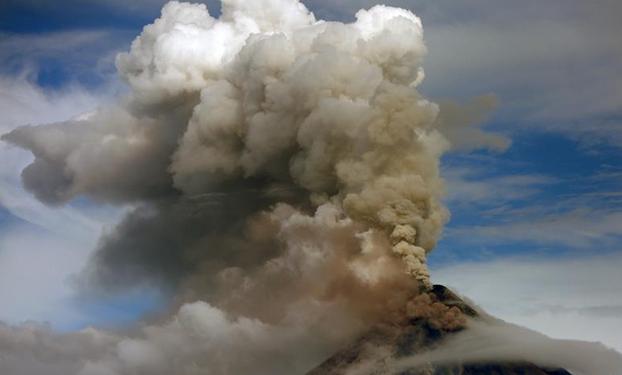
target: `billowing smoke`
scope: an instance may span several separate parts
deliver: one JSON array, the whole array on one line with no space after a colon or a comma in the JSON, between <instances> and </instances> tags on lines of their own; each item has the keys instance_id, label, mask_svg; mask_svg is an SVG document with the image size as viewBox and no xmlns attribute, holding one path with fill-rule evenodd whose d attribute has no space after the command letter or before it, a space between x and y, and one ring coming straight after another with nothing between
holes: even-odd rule
<instances>
[{"instance_id":1,"label":"billowing smoke","mask_svg":"<svg viewBox=\"0 0 622 375\"><path fill-rule=\"evenodd\" d=\"M162 15L133 42L131 51L116 58L119 72L133 92L119 107L102 109L85 120L53 125L19 128L3 138L32 151L37 159L23 171L24 185L43 201L58 204L80 195L116 202L148 202L148 207L139 209L103 244L97 256L99 271L117 273L117 252L123 252L123 266L145 267L144 258L164 261L167 271L152 263L146 272L183 276L205 257L216 258L218 251L236 252L231 247L199 244L193 259L182 253L197 242L218 242L207 232L237 232L248 215L284 200L312 212L315 206L330 205L361 227L358 234L367 230L389 234L393 252L405 262L404 270L424 285L430 284L424 256L434 247L448 213L438 201L443 191L438 169L439 157L449 144L435 128L438 107L421 96L416 88L423 77L421 62L425 51L420 20L409 11L381 6L358 12L356 22L349 24L319 21L299 2L286 0L253 2L224 1L220 18L211 17L205 6L172 2L163 7ZM181 227L159 240L137 238L144 234L151 237L157 227L177 226ZM215 213L210 204L221 205L220 212ZM134 236L124 232L129 227Z\"/></svg>"},{"instance_id":2,"label":"billowing smoke","mask_svg":"<svg viewBox=\"0 0 622 375\"><path fill-rule=\"evenodd\" d=\"M33 152L35 159L22 173L24 185L43 202L54 205L79 197L135 207L115 229L103 236L86 271L80 276L82 290L113 292L144 283L155 283L175 291L174 313L131 334L89 331L57 337L42 327L2 328L1 348L11 360L0 362L0 373L35 373L42 362L64 374L95 375L156 374L296 374L304 371L373 323L406 313L407 302L431 285L425 255L433 249L449 214L440 202L444 186L439 175L439 160L456 134L466 138L483 135L478 128L454 129L455 116L438 117L439 107L422 96L417 89L424 76L421 64L426 51L420 20L409 11L383 6L359 11L353 24L319 21L297 0L223 0L221 16L212 18L205 5L171 2L164 6L161 17L143 29L128 52L117 56L117 69L132 91L116 105L65 123L21 127L3 136L4 140ZM452 311L428 312L419 297L410 313L437 316L439 323L461 320ZM486 136L482 142L503 148L504 139ZM24 357L35 370L16 367ZM70 341L61 351L56 343Z\"/></svg>"}]
</instances>

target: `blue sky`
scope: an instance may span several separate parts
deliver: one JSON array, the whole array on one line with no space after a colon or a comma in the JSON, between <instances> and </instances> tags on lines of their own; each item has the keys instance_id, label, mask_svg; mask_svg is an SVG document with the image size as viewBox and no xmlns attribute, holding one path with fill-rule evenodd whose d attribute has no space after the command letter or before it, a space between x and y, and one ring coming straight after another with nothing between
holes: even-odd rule
<instances>
[{"instance_id":1,"label":"blue sky","mask_svg":"<svg viewBox=\"0 0 622 375\"><path fill-rule=\"evenodd\" d=\"M462 102L479 95L495 95L497 104L486 120L486 128L512 140L507 150L474 150L450 153L443 160L443 172L448 182L447 202L452 218L437 249L429 261L439 280L465 291L485 308L519 322L546 330L546 320L555 317L575 327L584 324L578 309L622 305L622 278L607 265L622 264L622 76L622 47L618 44L622 29L616 16L622 7L606 0L587 5L580 1L520 2L481 0L459 5L452 1L388 1L413 10L423 21L429 51L423 93L434 99ZM22 124L59 121L91 110L126 90L115 74L114 55L125 50L144 25L156 18L163 2L144 0L128 5L117 0L9 1L0 4L0 108L5 114L0 123L2 133ZM45 207L20 188L18 172L29 161L28 153L3 146L0 151L7 163L0 171L0 260L0 299L15 298L12 285L23 285L24 292L10 309L0 309L0 319L15 323L27 319L47 320L60 329L74 329L89 324L106 326L117 323L128 323L157 306L164 297L153 290L133 290L128 295L108 296L92 300L77 299L71 290L71 276L80 269L101 232L114 225L124 210L83 200L58 208ZM502 309L509 292L489 289L487 276L513 266L548 270L551 282L540 286L546 291L533 305L537 312ZM321 17L342 20L373 1L309 1L305 3ZM586 291L561 292L558 286L574 282L569 270L586 263L585 285L597 280L587 292L595 298L584 299ZM29 259L41 259L42 269L54 259L63 259L55 274L24 275L21 269ZM504 285L518 299L533 291L534 284L508 271ZM586 335L581 329L556 328L555 335ZM452 269L471 270L472 278L455 278ZM618 289L596 288L604 283ZM552 305L567 309L551 310ZM622 345L619 339L609 345Z\"/></svg>"}]
</instances>

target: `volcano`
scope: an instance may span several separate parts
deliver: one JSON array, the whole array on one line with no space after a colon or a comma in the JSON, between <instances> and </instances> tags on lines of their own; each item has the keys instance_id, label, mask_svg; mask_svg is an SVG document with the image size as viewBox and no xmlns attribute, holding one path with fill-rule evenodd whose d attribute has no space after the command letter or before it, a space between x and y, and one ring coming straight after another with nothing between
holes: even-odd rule
<instances>
[{"instance_id":1,"label":"volcano","mask_svg":"<svg viewBox=\"0 0 622 375\"><path fill-rule=\"evenodd\" d=\"M422 367L394 370L388 364L390 359L397 360L435 349L454 334L468 328L460 327L450 330L442 328L427 319L407 319L398 323L377 325L349 346L339 351L327 359L317 367L305 375L387 375L391 374L402 375L571 375L571 373L563 369L542 368L532 363L524 362L499 363L479 362L462 363L459 359L452 363L444 363L440 364L428 363ZM470 306L449 289L441 285L434 285L429 294L434 301L441 303L451 309L457 309L469 319L484 319L478 311Z\"/></svg>"}]
</instances>

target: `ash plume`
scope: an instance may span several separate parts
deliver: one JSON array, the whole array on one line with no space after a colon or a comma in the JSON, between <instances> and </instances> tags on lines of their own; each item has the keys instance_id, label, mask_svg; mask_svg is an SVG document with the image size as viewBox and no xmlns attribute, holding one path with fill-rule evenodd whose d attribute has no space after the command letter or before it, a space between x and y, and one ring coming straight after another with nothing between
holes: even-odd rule
<instances>
[{"instance_id":1,"label":"ash plume","mask_svg":"<svg viewBox=\"0 0 622 375\"><path fill-rule=\"evenodd\" d=\"M434 246L449 215L440 202L443 191L438 165L440 156L450 145L437 128L438 106L424 98L416 89L423 77L421 65L425 50L420 19L408 11L384 6L359 11L353 24L319 21L297 0L257 2L223 1L221 17L213 19L204 5L170 2L163 8L161 17L142 31L128 52L117 56L118 71L133 91L117 107L101 109L85 119L59 124L21 127L2 137L7 141L32 151L36 160L23 171L24 185L43 201L57 205L83 194L97 200L140 205L114 232L104 237L94 259L90 274L96 283L146 277L164 278L177 283L199 271L203 263L220 263L216 268L237 267L249 256L258 265L274 256L274 250L249 255L244 247L254 247L253 240L240 235L249 219L258 213L273 210L277 203L285 203L304 214L313 215L318 208L330 206L354 224L353 234L385 237L388 252L403 260L402 270L424 286L430 285L425 256Z\"/></svg>"},{"instance_id":2,"label":"ash plume","mask_svg":"<svg viewBox=\"0 0 622 375\"><path fill-rule=\"evenodd\" d=\"M406 314L436 318L440 325L461 326L464 320L442 306L427 306L424 292L431 285L425 257L434 248L449 214L441 202L444 188L439 172L440 158L455 138L473 139L474 144L505 148L505 139L488 135L472 125L481 104L469 112L468 128L458 130L460 109L454 106L450 115L439 117L439 107L421 95L417 88L424 77L422 62L426 52L420 19L407 10L383 6L359 11L353 23L320 21L298 0L223 0L221 16L214 19L203 4L171 2L163 7L161 17L143 29L128 51L117 56L117 69L132 91L114 106L101 108L91 115L61 123L19 127L1 138L33 153L35 160L21 173L25 187L43 202L57 206L78 197L134 207L115 229L104 235L80 281L84 292L112 292L149 282L174 290L173 313L130 333L90 331L61 336L38 326L1 328L0 353L7 352L12 361L0 363L0 372L31 373L47 362L61 373L83 375L168 374L300 374L373 323ZM56 341L75 343L57 354ZM21 361L32 367L18 368Z\"/></svg>"}]
</instances>

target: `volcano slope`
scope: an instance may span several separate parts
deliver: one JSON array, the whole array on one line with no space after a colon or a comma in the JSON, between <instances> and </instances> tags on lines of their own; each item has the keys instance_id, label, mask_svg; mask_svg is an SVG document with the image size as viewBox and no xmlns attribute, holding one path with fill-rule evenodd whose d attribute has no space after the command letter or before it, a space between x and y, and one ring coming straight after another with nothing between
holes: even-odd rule
<instances>
[{"instance_id":1,"label":"volcano slope","mask_svg":"<svg viewBox=\"0 0 622 375\"><path fill-rule=\"evenodd\" d=\"M572 375L564 369L542 368L532 363L524 362L463 362L458 359L452 362L434 363L428 362L421 366L402 368L396 368L390 362L429 351L439 347L445 341L457 333L467 329L464 324L446 325L424 318L408 318L392 324L382 324L373 328L349 346L337 352L306 375L386 375L390 374L403 375ZM433 302L439 303L454 311L458 310L467 319L487 319L446 287L441 285L435 285L428 294Z\"/></svg>"}]
</instances>

